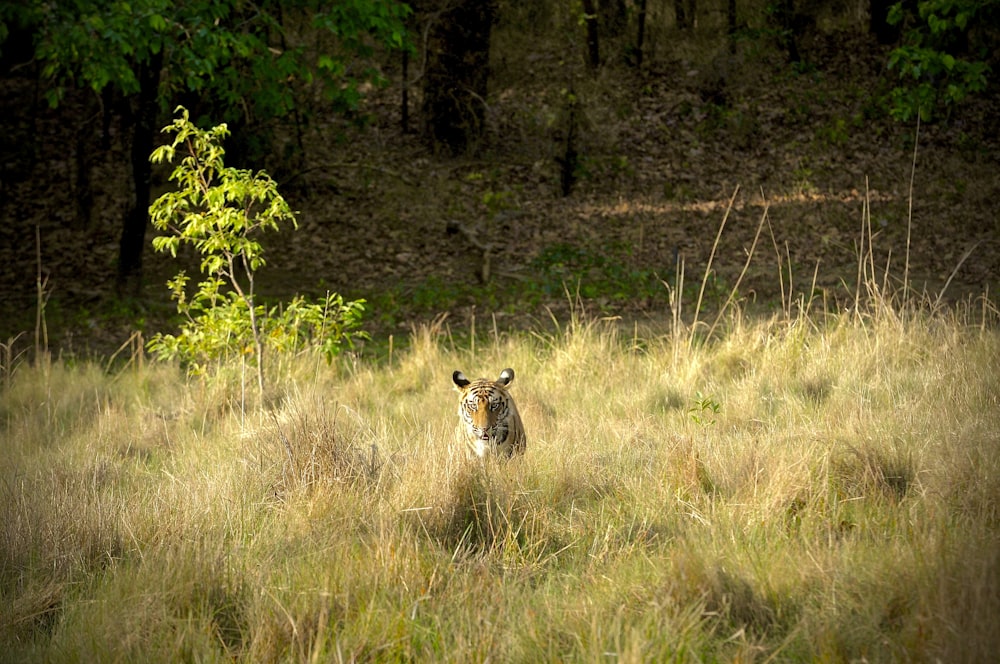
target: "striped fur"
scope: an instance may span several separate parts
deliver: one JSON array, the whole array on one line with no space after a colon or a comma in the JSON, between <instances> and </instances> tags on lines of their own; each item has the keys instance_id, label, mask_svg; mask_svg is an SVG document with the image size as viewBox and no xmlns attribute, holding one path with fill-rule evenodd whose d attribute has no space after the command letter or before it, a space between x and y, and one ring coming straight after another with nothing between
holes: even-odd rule
<instances>
[{"instance_id":1,"label":"striped fur","mask_svg":"<svg viewBox=\"0 0 1000 664\"><path fill-rule=\"evenodd\" d=\"M514 371L508 367L502 371L497 381L482 379L469 381L461 371L453 372L453 381L461 396L458 409L459 420L456 435L469 458L482 458L489 454L502 458L509 458L516 454L523 454L526 446L526 438L522 422L515 404L507 388L514 378Z\"/></svg>"}]
</instances>

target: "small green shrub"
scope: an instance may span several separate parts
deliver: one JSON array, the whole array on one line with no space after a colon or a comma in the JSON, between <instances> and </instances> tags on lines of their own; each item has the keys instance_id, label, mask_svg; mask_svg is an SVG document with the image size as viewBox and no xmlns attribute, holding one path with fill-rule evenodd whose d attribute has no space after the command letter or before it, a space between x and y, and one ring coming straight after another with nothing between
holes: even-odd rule
<instances>
[{"instance_id":1,"label":"small green shrub","mask_svg":"<svg viewBox=\"0 0 1000 664\"><path fill-rule=\"evenodd\" d=\"M545 297L559 296L568 288L578 291L579 296L586 300L603 299L612 302L630 302L642 299L654 299L663 296L663 286L656 272L650 268L632 266L628 248L605 247L603 253L559 242L546 248L532 262L532 272L541 277L531 285Z\"/></svg>"},{"instance_id":2,"label":"small green shrub","mask_svg":"<svg viewBox=\"0 0 1000 664\"><path fill-rule=\"evenodd\" d=\"M339 294L331 293L318 302L308 302L299 295L285 306L266 307L258 303L254 292L255 272L265 264L263 247L257 239L265 230L277 231L282 223L290 223L297 228L295 216L267 173L225 167L222 140L229 134L225 124L203 131L190 122L188 111L179 106L180 116L163 131L174 134L173 141L154 150L151 159L156 163L172 161L179 148L186 153L170 177L179 188L160 197L149 207L153 226L166 234L153 239L154 249L176 256L181 244L192 245L201 255L200 271L205 275L192 296L188 296L189 278L183 271L167 283L184 321L178 335L157 333L147 347L161 359L180 359L191 373L203 373L210 364L231 356L254 356L259 386L263 392L263 357L266 352L293 352L315 343L328 361L364 334L359 331L364 300L346 302Z\"/></svg>"},{"instance_id":3,"label":"small green shrub","mask_svg":"<svg viewBox=\"0 0 1000 664\"><path fill-rule=\"evenodd\" d=\"M710 426L715 424L717 420L716 417L721 411L721 404L711 395L704 395L698 391L693 401L693 406L687 410L693 422L701 426Z\"/></svg>"}]
</instances>

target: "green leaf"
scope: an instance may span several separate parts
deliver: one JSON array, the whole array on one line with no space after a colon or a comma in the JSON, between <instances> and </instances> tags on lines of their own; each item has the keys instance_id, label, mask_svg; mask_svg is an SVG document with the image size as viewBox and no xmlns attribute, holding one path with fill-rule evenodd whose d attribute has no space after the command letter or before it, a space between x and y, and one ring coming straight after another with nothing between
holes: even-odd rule
<instances>
[{"instance_id":1,"label":"green leaf","mask_svg":"<svg viewBox=\"0 0 1000 664\"><path fill-rule=\"evenodd\" d=\"M333 58L326 54L323 54L318 57L317 65L319 69L329 71L333 71L337 69L337 63L333 59Z\"/></svg>"},{"instance_id":2,"label":"green leaf","mask_svg":"<svg viewBox=\"0 0 1000 664\"><path fill-rule=\"evenodd\" d=\"M898 2L890 6L887 16L887 22L891 25L898 25L903 19L904 14L902 4L902 2Z\"/></svg>"}]
</instances>

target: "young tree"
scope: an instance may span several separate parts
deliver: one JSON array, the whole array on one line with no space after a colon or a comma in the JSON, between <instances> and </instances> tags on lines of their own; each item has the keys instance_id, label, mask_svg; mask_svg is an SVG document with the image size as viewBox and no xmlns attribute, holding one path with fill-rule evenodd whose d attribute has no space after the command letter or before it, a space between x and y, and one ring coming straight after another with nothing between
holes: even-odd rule
<instances>
[{"instance_id":1,"label":"young tree","mask_svg":"<svg viewBox=\"0 0 1000 664\"><path fill-rule=\"evenodd\" d=\"M65 2L27 0L22 8L36 28L36 56L48 85L46 94L51 105L58 105L69 87L86 87L101 95L112 89L126 100L125 115L131 130L131 209L123 221L118 266L119 287L137 292L141 282L142 257L148 220L150 166L148 157L152 149L157 115L168 110L184 92L216 99L225 111L221 120L235 120L250 113L265 117L282 117L297 108L296 92L304 85L318 80L338 109L356 108L361 82L379 79L372 68L349 73L348 62L376 42L391 48L402 48L405 42L404 20L409 8L392 0L347 0L330 4L314 0L278 0L249 3L242 0L189 0L179 3L168 0L69 0ZM328 51L316 53L286 43L285 21L308 17L314 29L332 34Z\"/></svg>"},{"instance_id":2,"label":"young tree","mask_svg":"<svg viewBox=\"0 0 1000 664\"><path fill-rule=\"evenodd\" d=\"M798 37L802 30L803 14L796 9L794 0L777 0L768 7L769 18L773 24L780 47L786 51L789 63L798 63L802 60L798 45Z\"/></svg>"},{"instance_id":3,"label":"young tree","mask_svg":"<svg viewBox=\"0 0 1000 664\"><path fill-rule=\"evenodd\" d=\"M284 306L268 309L259 303L255 291L255 274L265 263L261 235L287 224L297 227L295 214L280 194L274 181L265 171L253 171L225 166L223 140L229 133L225 123L204 131L191 123L188 111L180 106L176 120L163 131L174 136L172 141L155 149L150 158L157 163L179 159L171 175L178 189L161 195L150 207L153 226L166 234L153 238L154 249L176 256L181 244L192 245L201 256L200 270L204 276L193 296L187 293L188 275L183 271L167 284L184 319L179 335L156 334L147 346L161 358L181 359L191 373L204 373L211 363L236 356L252 356L256 368L259 393L263 401L265 386L265 351L297 350L312 344L330 360L344 346L351 347L353 339L366 336L358 328L365 301L345 302L339 294L330 293L318 303L310 303L298 296Z\"/></svg>"}]
</instances>

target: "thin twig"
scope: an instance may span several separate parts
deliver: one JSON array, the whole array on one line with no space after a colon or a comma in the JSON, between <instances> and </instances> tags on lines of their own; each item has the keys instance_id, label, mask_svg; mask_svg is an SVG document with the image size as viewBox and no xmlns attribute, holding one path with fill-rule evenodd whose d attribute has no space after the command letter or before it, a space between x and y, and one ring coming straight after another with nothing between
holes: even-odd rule
<instances>
[{"instance_id":1,"label":"thin twig","mask_svg":"<svg viewBox=\"0 0 1000 664\"><path fill-rule=\"evenodd\" d=\"M276 431L283 444L287 454L290 465L294 468L295 464L295 457L292 446L282 430L275 414L273 411L269 411L269 415L274 423Z\"/></svg>"},{"instance_id":2,"label":"thin twig","mask_svg":"<svg viewBox=\"0 0 1000 664\"><path fill-rule=\"evenodd\" d=\"M820 261L817 260L814 270L808 301L805 304L805 309L804 313L807 320L809 318L808 314L812 307L813 300L815 299L816 285L818 277L818 272Z\"/></svg>"},{"instance_id":3,"label":"thin twig","mask_svg":"<svg viewBox=\"0 0 1000 664\"><path fill-rule=\"evenodd\" d=\"M938 295L933 306L936 308L940 303L946 290L960 268L972 253L979 245L981 241L978 241L965 251L952 271Z\"/></svg>"},{"instance_id":4,"label":"thin twig","mask_svg":"<svg viewBox=\"0 0 1000 664\"><path fill-rule=\"evenodd\" d=\"M911 173L909 185L907 229L906 242L906 251L904 263L903 301L906 302L908 298L909 278L909 267L912 223L913 193L920 124L920 115L918 112L914 142L913 157L911 167Z\"/></svg>"},{"instance_id":5,"label":"thin twig","mask_svg":"<svg viewBox=\"0 0 1000 664\"><path fill-rule=\"evenodd\" d=\"M737 185L730 199L725 213L720 225L712 247L701 284L695 309L691 332L689 339L689 344L693 343L694 336L698 321L698 316L702 304L704 292L708 278L711 272L712 265L721 236L732 209L736 197L739 191L739 185Z\"/></svg>"},{"instance_id":6,"label":"thin twig","mask_svg":"<svg viewBox=\"0 0 1000 664\"><path fill-rule=\"evenodd\" d=\"M790 303L791 292L789 294L789 301L786 305L784 282L784 277L782 267L782 258L780 250L777 244L772 225L768 216L767 221L769 232L776 255L778 267L779 288L781 296L782 310L785 315L786 321L790 316L791 301ZM764 196L763 188L761 188L761 195L765 205L768 205Z\"/></svg>"},{"instance_id":7,"label":"thin twig","mask_svg":"<svg viewBox=\"0 0 1000 664\"><path fill-rule=\"evenodd\" d=\"M37 224L35 228L36 242L36 315L35 338L35 347L36 363L44 355L48 355L48 338L45 311L48 298L47 287L48 277L43 278L40 232L40 228Z\"/></svg>"},{"instance_id":8,"label":"thin twig","mask_svg":"<svg viewBox=\"0 0 1000 664\"><path fill-rule=\"evenodd\" d=\"M788 267L788 291L787 295L788 307L788 315L786 319L790 318L790 314L794 289L794 277L790 255L790 251L789 242L786 240L784 244L786 263Z\"/></svg>"},{"instance_id":9,"label":"thin twig","mask_svg":"<svg viewBox=\"0 0 1000 664\"><path fill-rule=\"evenodd\" d=\"M759 237L763 228L764 224L768 217L768 207L766 202L750 249L747 253L747 257L741 272L726 301L720 309L709 330L707 337L710 338L728 307L736 297L737 291L745 275L752 260Z\"/></svg>"}]
</instances>

